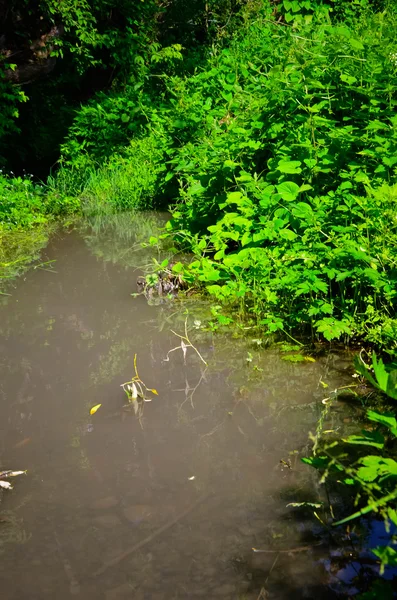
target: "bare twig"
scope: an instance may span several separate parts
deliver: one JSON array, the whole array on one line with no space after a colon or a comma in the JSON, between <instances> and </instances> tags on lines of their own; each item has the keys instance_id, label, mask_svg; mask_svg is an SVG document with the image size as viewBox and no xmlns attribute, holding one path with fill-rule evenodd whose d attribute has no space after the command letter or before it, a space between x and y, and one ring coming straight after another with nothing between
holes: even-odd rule
<instances>
[{"instance_id":1,"label":"bare twig","mask_svg":"<svg viewBox=\"0 0 397 600\"><path fill-rule=\"evenodd\" d=\"M301 552L309 550L324 543L323 541L319 541L319 542L311 545L303 546L295 548L282 550L272 550L252 548L252 549L254 553L277 554L292 554Z\"/></svg>"},{"instance_id":2,"label":"bare twig","mask_svg":"<svg viewBox=\"0 0 397 600\"><path fill-rule=\"evenodd\" d=\"M107 569L116 565L129 556L135 553L144 546L152 541L164 532L169 529L186 516L201 503L211 495L211 492L206 492L199 497L196 501L176 517L159 528L151 534L130 548L126 550L116 557L106 563L94 573L94 577L101 575L108 570Z\"/></svg>"},{"instance_id":3,"label":"bare twig","mask_svg":"<svg viewBox=\"0 0 397 600\"><path fill-rule=\"evenodd\" d=\"M186 365L186 351L188 347L191 347L196 353L199 357L202 362L208 367L207 363L202 356L196 347L192 343L189 338L187 328L187 317L185 323L185 335L181 335L172 330L170 331L176 336L181 339L180 345L168 351L167 355L164 361L169 361L169 355L170 353L180 349L182 350L184 358L184 362Z\"/></svg>"}]
</instances>

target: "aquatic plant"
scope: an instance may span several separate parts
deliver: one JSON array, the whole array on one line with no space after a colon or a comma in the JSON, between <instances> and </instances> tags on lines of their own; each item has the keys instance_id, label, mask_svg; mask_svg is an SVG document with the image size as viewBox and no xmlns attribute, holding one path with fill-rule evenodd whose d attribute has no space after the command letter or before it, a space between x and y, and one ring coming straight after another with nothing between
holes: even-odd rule
<instances>
[{"instance_id":1,"label":"aquatic plant","mask_svg":"<svg viewBox=\"0 0 397 600\"><path fill-rule=\"evenodd\" d=\"M395 458L395 450L397 439L397 430L396 407L389 402L397 400L397 370L392 366L387 368L382 360L373 353L371 367L364 362L361 355L356 361L357 373L369 382L385 396L379 398L376 407L366 410L366 421L361 432L341 438L322 434L325 416L332 408L332 404L328 401L321 417L317 431L314 437L313 456L306 458L302 458L303 462L317 469L322 473L321 484L329 481L348 490L349 496L354 498L354 506L359 509L341 518L335 518L334 511L330 506L330 516L333 527L342 526L362 517L375 513L384 519L387 531L390 531L390 524L397 528L397 462ZM388 545L376 547L372 551L380 560L382 574L386 566L397 566L397 550L393 547L397 542L393 535ZM368 448L372 451L368 454Z\"/></svg>"},{"instance_id":2,"label":"aquatic plant","mask_svg":"<svg viewBox=\"0 0 397 600\"><path fill-rule=\"evenodd\" d=\"M137 368L137 353L134 356L134 371L135 373L131 380L121 384L121 386L126 394L128 400L128 404L133 408L135 413L138 417L141 425L142 426L141 420L143 415L144 403L153 401L152 399L148 394L148 392L157 396L158 394L156 389L147 387L140 377Z\"/></svg>"}]
</instances>

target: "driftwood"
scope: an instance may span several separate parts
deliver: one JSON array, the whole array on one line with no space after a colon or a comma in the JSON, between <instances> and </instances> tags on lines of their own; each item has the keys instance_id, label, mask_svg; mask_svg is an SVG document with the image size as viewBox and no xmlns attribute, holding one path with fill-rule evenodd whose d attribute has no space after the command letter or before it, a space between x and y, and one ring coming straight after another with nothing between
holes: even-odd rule
<instances>
[{"instance_id":1,"label":"driftwood","mask_svg":"<svg viewBox=\"0 0 397 600\"><path fill-rule=\"evenodd\" d=\"M116 565L139 550L147 544L169 529L195 509L200 504L210 496L212 492L207 492L198 497L197 500L176 517L159 528L151 534L133 546L121 553L121 554L105 563L101 568L94 572L93 576L96 577L101 575L111 567Z\"/></svg>"}]
</instances>

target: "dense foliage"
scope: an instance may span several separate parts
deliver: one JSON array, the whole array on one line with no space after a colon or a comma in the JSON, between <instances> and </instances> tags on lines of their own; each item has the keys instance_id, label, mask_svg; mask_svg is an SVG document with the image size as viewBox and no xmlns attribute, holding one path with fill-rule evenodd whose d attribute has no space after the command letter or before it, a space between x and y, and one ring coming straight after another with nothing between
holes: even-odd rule
<instances>
[{"instance_id":1,"label":"dense foliage","mask_svg":"<svg viewBox=\"0 0 397 600\"><path fill-rule=\"evenodd\" d=\"M170 227L198 256L184 275L192 281L201 281L218 301L234 305L255 316L256 322L271 332L279 330L308 330L327 339L361 337L395 352L396 254L395 238L396 165L395 18L393 10L377 13L360 8L341 24L330 20L329 12L308 2L284 3L279 9L285 20L275 23L267 6L252 19L246 7L246 25L234 35L227 47L213 46L206 62L192 75L179 76L180 49L174 47L164 54L161 74L150 66L143 68L141 82L98 96L79 111L63 149L63 161L84 173L116 152L122 157L129 153L129 142L148 136L156 140L158 149L167 159L167 167L158 167L157 187L150 192L157 200L171 196L175 206ZM100 186L108 187L113 168L100 166ZM138 162L152 174L156 169L149 157ZM142 169L137 168L136 177L142 177Z\"/></svg>"},{"instance_id":2,"label":"dense foliage","mask_svg":"<svg viewBox=\"0 0 397 600\"><path fill-rule=\"evenodd\" d=\"M0 165L4 164L15 171L21 171L21 164L28 170L33 170L42 177L59 156L59 145L72 121L75 110L94 93L102 89L110 90L114 84L129 86L140 80L142 71L152 61L156 63L162 55L162 48L176 44L195 49L193 55L199 55L205 45L210 43L217 31L229 26L246 0L143 0L134 2L122 0L17 0L11 3L1 0L0 7ZM20 139L12 135L16 131L21 133Z\"/></svg>"}]
</instances>

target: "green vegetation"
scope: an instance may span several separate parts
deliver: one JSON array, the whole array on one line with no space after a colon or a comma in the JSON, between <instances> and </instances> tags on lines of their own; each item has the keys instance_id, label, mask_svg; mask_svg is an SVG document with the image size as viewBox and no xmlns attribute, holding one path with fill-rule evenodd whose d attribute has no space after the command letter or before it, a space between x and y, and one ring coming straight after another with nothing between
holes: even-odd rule
<instances>
[{"instance_id":1,"label":"green vegetation","mask_svg":"<svg viewBox=\"0 0 397 600\"><path fill-rule=\"evenodd\" d=\"M349 435L341 439L333 439L323 431L324 421L331 408L332 402L330 398L324 409L314 441L313 457L303 459L304 462L321 471L323 484L329 480L335 485L344 487L349 492L346 496L350 498L347 504L351 508L351 498L355 498L353 513L338 519L330 505L328 517L333 526L343 525L361 517L376 513L384 519L386 531L397 526L396 502L397 498L396 480L397 476L397 463L395 456L397 433L397 422L394 402L397 398L397 369L387 366L373 353L371 369L361 358L357 358L356 365L358 373L384 395L379 398L373 409L366 409L366 420L362 433ZM386 566L397 566L396 536L392 534L389 544L376 547L372 551L380 560L382 574ZM369 448L372 454L367 454Z\"/></svg>"},{"instance_id":2,"label":"green vegetation","mask_svg":"<svg viewBox=\"0 0 397 600\"><path fill-rule=\"evenodd\" d=\"M120 211L143 208L172 207L172 217L166 232L197 257L188 267L176 266L190 283L197 283L220 303L234 309L270 334L277 332L347 341L360 338L394 355L396 351L396 273L397 128L395 87L397 14L394 3L287 1L281 3L249 2L229 6L228 18L207 31L205 6L195 6L201 19L195 40L188 42L186 32L178 39L158 29L155 1L139 8L156 14L139 39L121 39L117 26L111 33L99 34L102 13L79 7L76 29L55 42L54 53L67 53L75 70L111 66L115 71L110 89L99 92L77 110L61 148L60 170L48 180L47 192L25 180L2 179L4 200L0 213L3 225L29 227L54 215L81 211L88 215L110 215ZM92 20L99 25L90 36L85 32ZM102 45L108 49L108 57L96 55ZM200 30L205 39L198 44ZM148 19L146 11L138 18Z\"/></svg>"},{"instance_id":3,"label":"green vegetation","mask_svg":"<svg viewBox=\"0 0 397 600\"><path fill-rule=\"evenodd\" d=\"M0 176L0 270L26 263L30 253L17 241L19 256L13 256L14 234L38 236L37 249L54 218L82 214L101 232L105 222L118 223L122 212L144 209L169 209L172 217L160 234L147 230L147 243L155 247L167 242L194 255L189 264L173 263L172 272L214 299L214 320L227 326L235 317L260 330L260 338L277 334L303 339L351 342L362 341L395 358L397 354L397 98L397 4L391 0L179 0L134 2L38 0L31 14L22 0L7 15L18 32L2 54L0 138L4 148L0 153L6 174ZM324 480L334 472L344 485L355 490L364 507L339 523L376 511L396 525L395 408L384 414L377 408L367 412L372 429L323 445L319 431L314 456L306 462L324 470ZM361 364L360 373L395 400L395 373L374 358L375 380ZM48 168L59 157L57 170L41 185L9 171L43 162ZM395 550L390 546L375 551L383 564L397 564ZM352 462L352 450L362 446L376 449ZM26 64L33 64L37 70L25 81ZM10 63L20 44L20 62ZM295 353L286 360L308 360ZM35 51L31 39L44 41Z\"/></svg>"}]
</instances>

